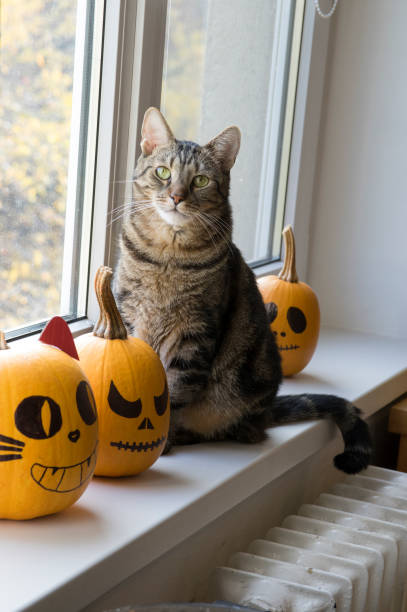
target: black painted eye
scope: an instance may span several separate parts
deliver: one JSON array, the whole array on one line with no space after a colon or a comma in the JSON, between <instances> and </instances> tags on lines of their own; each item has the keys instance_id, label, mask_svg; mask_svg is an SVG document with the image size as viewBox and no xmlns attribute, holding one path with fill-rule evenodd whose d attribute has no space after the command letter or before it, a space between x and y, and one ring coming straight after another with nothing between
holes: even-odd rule
<instances>
[{"instance_id":1,"label":"black painted eye","mask_svg":"<svg viewBox=\"0 0 407 612\"><path fill-rule=\"evenodd\" d=\"M30 396L21 401L15 412L15 422L16 426L21 433L26 436L33 439L48 439L55 435L62 427L62 419L59 405L52 399L46 396Z\"/></svg>"},{"instance_id":2,"label":"black painted eye","mask_svg":"<svg viewBox=\"0 0 407 612\"><path fill-rule=\"evenodd\" d=\"M167 408L168 400L168 390L167 381L165 381L165 386L164 390L162 394L158 396L154 396L154 402L156 411L158 415L159 416L163 416Z\"/></svg>"},{"instance_id":3,"label":"black painted eye","mask_svg":"<svg viewBox=\"0 0 407 612\"><path fill-rule=\"evenodd\" d=\"M278 307L276 306L278 305L273 302L268 302L270 303L265 304L266 311L268 316L268 321L270 325L273 321L274 321L277 316L278 312Z\"/></svg>"},{"instance_id":4,"label":"black painted eye","mask_svg":"<svg viewBox=\"0 0 407 612\"><path fill-rule=\"evenodd\" d=\"M306 318L303 312L299 308L295 307L289 307L287 314L287 319L290 326L292 330L296 333L302 333L306 328L307 323Z\"/></svg>"},{"instance_id":5,"label":"black painted eye","mask_svg":"<svg viewBox=\"0 0 407 612\"><path fill-rule=\"evenodd\" d=\"M83 380L79 384L77 388L76 395L76 400L79 413L83 421L88 425L92 425L96 421L97 417L97 413L96 406L92 390L87 382Z\"/></svg>"},{"instance_id":6,"label":"black painted eye","mask_svg":"<svg viewBox=\"0 0 407 612\"><path fill-rule=\"evenodd\" d=\"M115 385L113 381L111 381L108 397L109 405L113 412L114 412L120 416L127 418L135 418L141 415L142 408L142 403L140 398L134 401L129 401L122 397Z\"/></svg>"}]
</instances>

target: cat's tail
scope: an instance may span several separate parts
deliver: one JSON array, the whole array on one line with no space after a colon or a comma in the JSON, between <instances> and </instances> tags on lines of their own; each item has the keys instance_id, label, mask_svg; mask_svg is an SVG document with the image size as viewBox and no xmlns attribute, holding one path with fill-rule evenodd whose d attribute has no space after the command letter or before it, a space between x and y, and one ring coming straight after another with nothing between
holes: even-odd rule
<instances>
[{"instance_id":1,"label":"cat's tail","mask_svg":"<svg viewBox=\"0 0 407 612\"><path fill-rule=\"evenodd\" d=\"M357 473L366 468L369 464L371 458L372 448L371 436L366 422L360 418L361 411L343 398L332 395L314 394L278 396L274 398L270 413L272 421L269 426L286 423L317 419L332 419L340 430L345 444L344 452L335 456L334 463L337 468L349 474Z\"/></svg>"}]
</instances>

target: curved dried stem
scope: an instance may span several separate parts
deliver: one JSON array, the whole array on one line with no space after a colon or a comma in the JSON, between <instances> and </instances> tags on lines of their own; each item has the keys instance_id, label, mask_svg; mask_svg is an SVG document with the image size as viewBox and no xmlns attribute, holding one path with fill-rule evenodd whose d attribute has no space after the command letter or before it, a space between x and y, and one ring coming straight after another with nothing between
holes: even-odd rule
<instances>
[{"instance_id":1,"label":"curved dried stem","mask_svg":"<svg viewBox=\"0 0 407 612\"><path fill-rule=\"evenodd\" d=\"M112 269L106 266L101 266L96 273L95 282L95 290L100 309L100 313L98 321L95 326L93 332L95 336L107 339L127 339L127 331L117 307L115 300L110 287L111 278L113 274Z\"/></svg>"},{"instance_id":2,"label":"curved dried stem","mask_svg":"<svg viewBox=\"0 0 407 612\"><path fill-rule=\"evenodd\" d=\"M293 283L297 283L299 279L296 271L295 258L295 243L293 231L291 225L284 227L283 234L285 250L285 256L282 270L280 272L278 277L282 280Z\"/></svg>"},{"instance_id":3,"label":"curved dried stem","mask_svg":"<svg viewBox=\"0 0 407 612\"><path fill-rule=\"evenodd\" d=\"M4 332L0 330L0 350L5 350L10 348L7 343L6 341Z\"/></svg>"}]
</instances>

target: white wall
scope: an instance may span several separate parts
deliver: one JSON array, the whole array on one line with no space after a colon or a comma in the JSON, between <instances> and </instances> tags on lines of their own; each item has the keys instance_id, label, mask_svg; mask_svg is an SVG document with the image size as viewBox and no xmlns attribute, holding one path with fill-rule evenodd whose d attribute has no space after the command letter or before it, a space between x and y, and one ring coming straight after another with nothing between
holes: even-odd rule
<instances>
[{"instance_id":1,"label":"white wall","mask_svg":"<svg viewBox=\"0 0 407 612\"><path fill-rule=\"evenodd\" d=\"M340 0L333 19L321 131L310 236L309 268L308 281L320 297L323 324L391 336L407 338L407 38L406 34L407 4L405 0Z\"/></svg>"}]
</instances>

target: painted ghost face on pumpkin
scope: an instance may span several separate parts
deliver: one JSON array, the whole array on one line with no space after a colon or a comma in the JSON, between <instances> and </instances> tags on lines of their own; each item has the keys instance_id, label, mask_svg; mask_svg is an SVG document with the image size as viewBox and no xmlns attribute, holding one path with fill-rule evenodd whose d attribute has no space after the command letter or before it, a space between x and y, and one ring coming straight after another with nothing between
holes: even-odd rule
<instances>
[{"instance_id":1,"label":"painted ghost face on pumpkin","mask_svg":"<svg viewBox=\"0 0 407 612\"><path fill-rule=\"evenodd\" d=\"M97 414L90 386L77 361L57 348L36 342L30 350L14 348L0 352L0 369L5 390L1 401L0 426L0 517L19 519L31 518L60 511L75 502L85 490L93 473L96 464L97 430Z\"/></svg>"}]
</instances>

